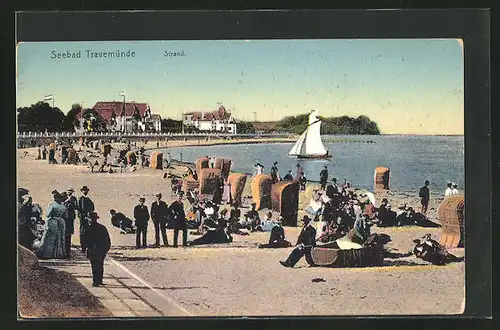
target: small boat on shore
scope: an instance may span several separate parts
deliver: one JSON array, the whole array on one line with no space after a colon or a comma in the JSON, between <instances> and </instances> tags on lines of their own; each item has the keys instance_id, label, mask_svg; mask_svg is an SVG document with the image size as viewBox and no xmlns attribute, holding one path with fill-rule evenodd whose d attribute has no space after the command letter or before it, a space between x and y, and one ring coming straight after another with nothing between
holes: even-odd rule
<instances>
[{"instance_id":1,"label":"small boat on shore","mask_svg":"<svg viewBox=\"0 0 500 330\"><path fill-rule=\"evenodd\" d=\"M320 131L321 125L321 120L317 116L316 110L312 110L309 116L309 123L305 131L301 135L290 151L288 155L295 156L300 159L327 159L333 157L325 148L321 139Z\"/></svg>"}]
</instances>

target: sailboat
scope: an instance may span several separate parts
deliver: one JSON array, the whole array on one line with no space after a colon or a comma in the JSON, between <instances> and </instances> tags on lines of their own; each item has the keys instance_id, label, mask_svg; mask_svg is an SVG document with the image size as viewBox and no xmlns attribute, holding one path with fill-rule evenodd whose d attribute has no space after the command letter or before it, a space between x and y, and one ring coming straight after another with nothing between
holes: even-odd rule
<instances>
[{"instance_id":1,"label":"sailboat","mask_svg":"<svg viewBox=\"0 0 500 330\"><path fill-rule=\"evenodd\" d=\"M320 159L329 158L333 157L329 153L325 148L322 142L320 132L321 124L321 120L317 116L316 110L312 110L309 116L309 123L307 128L301 135L288 154L291 156L295 156L298 158L307 158Z\"/></svg>"}]
</instances>

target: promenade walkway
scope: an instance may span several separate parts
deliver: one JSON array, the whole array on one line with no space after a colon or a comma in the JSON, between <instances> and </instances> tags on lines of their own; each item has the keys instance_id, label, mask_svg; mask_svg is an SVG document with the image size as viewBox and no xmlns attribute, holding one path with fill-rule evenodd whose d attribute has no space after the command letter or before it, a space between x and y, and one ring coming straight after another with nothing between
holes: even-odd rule
<instances>
[{"instance_id":1,"label":"promenade walkway","mask_svg":"<svg viewBox=\"0 0 500 330\"><path fill-rule=\"evenodd\" d=\"M70 273L95 296L99 299L102 304L111 312L114 317L155 317L170 316L175 317L190 316L192 314L179 304L131 272L120 263L109 257L106 258L104 269L104 285L100 287L93 287L92 283L91 268L90 263L79 250L72 249L72 259L66 260L41 260L39 265Z\"/></svg>"}]
</instances>

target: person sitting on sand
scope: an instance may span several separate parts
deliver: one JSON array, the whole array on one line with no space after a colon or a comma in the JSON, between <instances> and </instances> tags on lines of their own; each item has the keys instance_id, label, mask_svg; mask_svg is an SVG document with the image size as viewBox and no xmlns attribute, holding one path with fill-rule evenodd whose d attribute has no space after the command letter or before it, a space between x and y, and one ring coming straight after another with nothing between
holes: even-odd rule
<instances>
[{"instance_id":1,"label":"person sitting on sand","mask_svg":"<svg viewBox=\"0 0 500 330\"><path fill-rule=\"evenodd\" d=\"M266 219L262 220L260 224L255 227L255 231L259 231L266 232L271 231L274 226L276 226L276 222L272 219L273 215L272 212L268 212L267 215Z\"/></svg>"},{"instance_id":2,"label":"person sitting on sand","mask_svg":"<svg viewBox=\"0 0 500 330\"><path fill-rule=\"evenodd\" d=\"M339 217L336 221L332 220L328 221L327 224L320 233L316 240L319 243L327 243L332 242L344 236L345 234L340 224L341 222L341 218Z\"/></svg>"},{"instance_id":3,"label":"person sitting on sand","mask_svg":"<svg viewBox=\"0 0 500 330\"><path fill-rule=\"evenodd\" d=\"M440 225L431 221L423 214L419 212L415 212L414 208L409 207L407 215L408 219L408 223L418 226L425 227L440 227Z\"/></svg>"},{"instance_id":4,"label":"person sitting on sand","mask_svg":"<svg viewBox=\"0 0 500 330\"><path fill-rule=\"evenodd\" d=\"M282 220L278 219L275 226L271 229L270 237L268 243L266 244L261 244L260 243L259 248L284 248L292 246L290 242L285 239L285 233L283 228L281 224L282 224Z\"/></svg>"},{"instance_id":5,"label":"person sitting on sand","mask_svg":"<svg viewBox=\"0 0 500 330\"><path fill-rule=\"evenodd\" d=\"M376 215L376 211L374 206L368 198L363 204L364 208L363 209L362 215L372 220L375 219Z\"/></svg>"},{"instance_id":6,"label":"person sitting on sand","mask_svg":"<svg viewBox=\"0 0 500 330\"><path fill-rule=\"evenodd\" d=\"M125 216L122 212L117 212L113 209L111 209L110 212L111 218L111 222L113 226L119 228L121 234L126 234L135 233L136 229L133 225L133 221Z\"/></svg>"},{"instance_id":7,"label":"person sitting on sand","mask_svg":"<svg viewBox=\"0 0 500 330\"><path fill-rule=\"evenodd\" d=\"M247 229L249 227L251 231L255 231L255 229L260 223L260 218L259 214L256 210L256 203L252 203L251 206L251 210L245 214L246 221L246 225Z\"/></svg>"},{"instance_id":8,"label":"person sitting on sand","mask_svg":"<svg viewBox=\"0 0 500 330\"><path fill-rule=\"evenodd\" d=\"M305 255L310 252L311 248L316 245L316 231L311 225L311 220L306 214L302 220L304 225L299 235L297 242L296 247L285 261L280 261L280 264L285 267L292 267Z\"/></svg>"},{"instance_id":9,"label":"person sitting on sand","mask_svg":"<svg viewBox=\"0 0 500 330\"><path fill-rule=\"evenodd\" d=\"M202 210L200 210L200 224L199 231L203 233L208 229L216 227L217 221L218 210L217 205L216 205L210 201L205 201L202 205Z\"/></svg>"},{"instance_id":10,"label":"person sitting on sand","mask_svg":"<svg viewBox=\"0 0 500 330\"><path fill-rule=\"evenodd\" d=\"M414 224L410 216L411 213L414 212L412 207L409 207L405 209L396 217L396 225L399 226L413 225Z\"/></svg>"},{"instance_id":11,"label":"person sitting on sand","mask_svg":"<svg viewBox=\"0 0 500 330\"><path fill-rule=\"evenodd\" d=\"M392 210L391 204L387 204L386 206L386 210L382 212L379 211L377 218L379 221L377 225L379 227L397 226L396 217L397 219L397 213Z\"/></svg>"},{"instance_id":12,"label":"person sitting on sand","mask_svg":"<svg viewBox=\"0 0 500 330\"><path fill-rule=\"evenodd\" d=\"M239 229L242 227L238 226L241 216L241 211L239 208L239 203L236 201L234 201L231 208L229 217L229 221L228 230L230 234L247 235L249 234L247 232L243 232Z\"/></svg>"},{"instance_id":13,"label":"person sitting on sand","mask_svg":"<svg viewBox=\"0 0 500 330\"><path fill-rule=\"evenodd\" d=\"M233 241L233 238L227 230L227 222L226 218L227 209L223 209L221 212L220 217L217 219L215 228L207 229L206 233L202 236L194 240L187 243L188 246L196 245L211 244L216 244L229 243Z\"/></svg>"},{"instance_id":14,"label":"person sitting on sand","mask_svg":"<svg viewBox=\"0 0 500 330\"><path fill-rule=\"evenodd\" d=\"M321 213L322 208L323 206L322 202L321 195L318 190L314 190L313 192L313 196L311 197L310 202L305 211L311 215L315 217L318 217Z\"/></svg>"}]
</instances>

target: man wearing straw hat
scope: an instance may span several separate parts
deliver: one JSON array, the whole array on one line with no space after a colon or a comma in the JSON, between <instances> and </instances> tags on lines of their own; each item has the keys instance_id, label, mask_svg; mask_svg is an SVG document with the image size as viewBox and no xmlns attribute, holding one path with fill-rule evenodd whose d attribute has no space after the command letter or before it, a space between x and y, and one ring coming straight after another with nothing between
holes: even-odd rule
<instances>
[{"instance_id":1,"label":"man wearing straw hat","mask_svg":"<svg viewBox=\"0 0 500 330\"><path fill-rule=\"evenodd\" d=\"M93 202L88 196L89 189L85 184L80 190L82 194L78 201L78 214L80 225L80 243L82 252L84 253L86 252L85 235L85 231L89 225L89 220L88 218L90 213L94 211L95 207Z\"/></svg>"}]
</instances>

